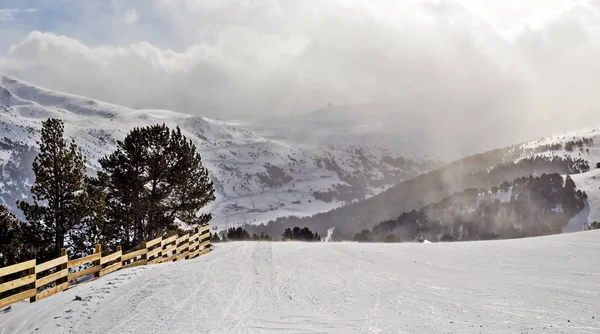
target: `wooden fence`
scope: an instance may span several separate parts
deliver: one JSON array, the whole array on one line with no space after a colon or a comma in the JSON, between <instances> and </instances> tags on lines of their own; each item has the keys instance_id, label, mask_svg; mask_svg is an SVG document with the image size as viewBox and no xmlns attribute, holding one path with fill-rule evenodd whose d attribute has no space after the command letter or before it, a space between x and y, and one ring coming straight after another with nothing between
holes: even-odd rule
<instances>
[{"instance_id":1,"label":"wooden fence","mask_svg":"<svg viewBox=\"0 0 600 334\"><path fill-rule=\"evenodd\" d=\"M210 252L210 238L209 225L196 229L192 235L186 234L181 236L175 235L167 237L161 237L145 242L124 254L119 245L116 252L102 256L101 245L96 245L94 254L76 259L69 259L63 247L61 257L39 264L32 260L5 267L0 267L0 294L8 294L0 302L0 309L19 301L29 298L31 303L68 289L71 281L85 276L94 275L93 280L120 269L138 266L191 259ZM20 276L5 283L3 278L10 275L10 276ZM43 277L38 278L38 274L42 273Z\"/></svg>"}]
</instances>

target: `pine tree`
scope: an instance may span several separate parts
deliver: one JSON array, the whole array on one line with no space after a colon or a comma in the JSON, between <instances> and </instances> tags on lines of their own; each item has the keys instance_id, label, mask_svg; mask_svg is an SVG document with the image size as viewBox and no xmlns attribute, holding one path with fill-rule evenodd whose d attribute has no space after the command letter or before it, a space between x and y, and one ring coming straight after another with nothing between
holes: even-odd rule
<instances>
[{"instance_id":1,"label":"pine tree","mask_svg":"<svg viewBox=\"0 0 600 334\"><path fill-rule=\"evenodd\" d=\"M211 233L211 238L210 236L211 243L218 243L222 241L218 234L216 233Z\"/></svg>"},{"instance_id":2,"label":"pine tree","mask_svg":"<svg viewBox=\"0 0 600 334\"><path fill-rule=\"evenodd\" d=\"M32 204L22 201L16 202L29 223L26 233L32 239L27 241L46 242L47 235L52 233L53 239L50 243L53 247L53 256L60 256L60 249L65 246L65 238L71 230L82 222L88 212L86 200L87 196L85 189L86 182L85 169L85 160L72 139L70 143L64 139L64 126L62 120L50 118L42 123L40 150L32 165L35 177L35 183L31 190L34 203ZM50 254L38 254L35 256L42 259Z\"/></svg>"},{"instance_id":3,"label":"pine tree","mask_svg":"<svg viewBox=\"0 0 600 334\"><path fill-rule=\"evenodd\" d=\"M179 127L172 131L169 151L173 153L174 164L169 176L171 179L170 181L173 186L173 192L170 197L168 203L169 214L168 219L172 219L177 217L189 224L205 225L212 219L212 215L208 213L197 215L197 210L205 206L209 203L215 200L213 183L209 177L208 170L203 166L201 157L192 141L187 139L183 136Z\"/></svg>"},{"instance_id":4,"label":"pine tree","mask_svg":"<svg viewBox=\"0 0 600 334\"><path fill-rule=\"evenodd\" d=\"M210 214L197 215L199 210L214 199L214 188L195 145L182 134L179 127L171 131L165 124L133 129L123 141L118 141L116 151L99 160L103 170L99 172L99 179L106 188L111 230L118 234L124 245L133 246L149 238L153 238L176 229L175 220L178 219L192 225L203 225L212 218Z\"/></svg>"},{"instance_id":5,"label":"pine tree","mask_svg":"<svg viewBox=\"0 0 600 334\"><path fill-rule=\"evenodd\" d=\"M107 211L109 220L110 240L120 240L122 245L127 249L135 245L133 239L137 236L138 240L143 240L143 223L145 219L147 190L145 186L147 178L145 168L147 150L144 136L141 129L135 128L128 134L124 140L117 142L117 150L110 155L98 160L103 169L98 172L98 179L106 191Z\"/></svg>"},{"instance_id":6,"label":"pine tree","mask_svg":"<svg viewBox=\"0 0 600 334\"><path fill-rule=\"evenodd\" d=\"M354 241L363 242L371 242L372 240L372 233L368 229L364 229L359 233L355 234L354 238L353 239Z\"/></svg>"},{"instance_id":7,"label":"pine tree","mask_svg":"<svg viewBox=\"0 0 600 334\"><path fill-rule=\"evenodd\" d=\"M72 229L69 235L72 244L71 248L72 256L77 257L82 257L93 254L95 244L101 244L103 249L107 249L112 250L116 248L116 242L110 243L108 236L112 235L108 228L107 217L106 196L97 179L86 177L85 188L85 201L86 205L84 206L85 214L81 224Z\"/></svg>"},{"instance_id":8,"label":"pine tree","mask_svg":"<svg viewBox=\"0 0 600 334\"><path fill-rule=\"evenodd\" d=\"M227 241L231 240L234 241L240 241L251 240L252 238L250 235L244 228L240 227L232 227L227 230Z\"/></svg>"},{"instance_id":9,"label":"pine tree","mask_svg":"<svg viewBox=\"0 0 600 334\"><path fill-rule=\"evenodd\" d=\"M3 205L0 205L0 267L2 267L14 264L18 262L19 254L19 250L17 240L17 227L18 222L15 216L9 212L7 208Z\"/></svg>"},{"instance_id":10,"label":"pine tree","mask_svg":"<svg viewBox=\"0 0 600 334\"><path fill-rule=\"evenodd\" d=\"M307 227L301 228L296 226L293 229L287 228L282 235L284 240L290 240L311 241L320 241L321 239L318 233L314 233Z\"/></svg>"},{"instance_id":11,"label":"pine tree","mask_svg":"<svg viewBox=\"0 0 600 334\"><path fill-rule=\"evenodd\" d=\"M259 237L260 241L261 240L271 241L273 239L270 236L263 232L262 232Z\"/></svg>"},{"instance_id":12,"label":"pine tree","mask_svg":"<svg viewBox=\"0 0 600 334\"><path fill-rule=\"evenodd\" d=\"M565 179L564 187L562 191L562 200L564 204L563 210L569 215L573 215L580 211L584 207L578 204L578 199L576 189L576 185L572 179L568 174Z\"/></svg>"},{"instance_id":13,"label":"pine tree","mask_svg":"<svg viewBox=\"0 0 600 334\"><path fill-rule=\"evenodd\" d=\"M284 240L292 240L294 239L294 235L291 229L287 227L282 235L282 236Z\"/></svg>"}]
</instances>

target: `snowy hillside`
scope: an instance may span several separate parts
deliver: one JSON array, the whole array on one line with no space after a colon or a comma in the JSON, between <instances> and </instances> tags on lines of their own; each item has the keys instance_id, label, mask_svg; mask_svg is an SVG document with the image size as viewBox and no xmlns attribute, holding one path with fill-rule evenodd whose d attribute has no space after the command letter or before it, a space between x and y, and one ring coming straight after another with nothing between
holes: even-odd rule
<instances>
[{"instance_id":1,"label":"snowy hillside","mask_svg":"<svg viewBox=\"0 0 600 334\"><path fill-rule=\"evenodd\" d=\"M502 238L514 238L562 233L570 233L585 230L592 222L600 220L600 182L595 181L600 175L600 148L596 144L600 139L600 131L592 129L583 131L552 136L513 147L505 157L512 157L490 168L467 175L468 185L463 190L421 207L415 211L405 210L392 219L380 222L371 231L364 231L356 235L354 240L362 241L405 240L421 233L430 240L457 241ZM475 184L487 179L488 184L483 186Z\"/></svg>"},{"instance_id":2,"label":"snowy hillside","mask_svg":"<svg viewBox=\"0 0 600 334\"><path fill-rule=\"evenodd\" d=\"M219 244L207 255L187 261L125 269L34 303L20 302L0 312L0 333L188 333L192 332L213 333L509 333L599 333L600 326L597 255L600 251L600 230L565 235L498 241L447 243L363 244L353 243L268 243L250 242Z\"/></svg>"},{"instance_id":3,"label":"snowy hillside","mask_svg":"<svg viewBox=\"0 0 600 334\"><path fill-rule=\"evenodd\" d=\"M568 226L563 229L563 232L581 231L582 227L595 221L600 221L600 169L597 167L600 162L600 128L596 127L579 131L558 134L546 137L539 140L527 143L521 146L522 149L529 150L544 147L547 149L542 153L533 153L525 155L528 157L534 156L559 157L570 157L573 159L582 159L588 161L590 170L584 173L574 174L571 177L579 189L586 192L588 198L586 208L570 222Z\"/></svg>"},{"instance_id":4,"label":"snowy hillside","mask_svg":"<svg viewBox=\"0 0 600 334\"><path fill-rule=\"evenodd\" d=\"M402 215L441 201L454 194L469 190L494 192L492 197L499 196L506 202L511 193L498 193L498 189L502 184L509 183L522 178L539 177L543 174L561 174L564 180L570 174L576 182L576 191L585 191L588 198L578 204L584 209L570 221L568 216L564 225L559 227L557 231L580 231L586 223L600 220L600 190L595 178L596 163L600 161L600 140L597 128L573 133L563 134L492 150L464 157L439 168L402 182L381 193L366 200L310 217L281 219L257 227L253 226L247 227L254 233L265 233L271 235L280 235L287 228L298 226L307 226L323 235L329 228L335 228L334 240L350 240L365 229L369 230L383 222L396 220ZM472 210L479 205L474 197L470 203L465 203ZM455 219L445 217L441 223L454 223ZM547 210L562 210L557 207L548 207ZM412 239L417 235L406 235Z\"/></svg>"},{"instance_id":5,"label":"snowy hillside","mask_svg":"<svg viewBox=\"0 0 600 334\"><path fill-rule=\"evenodd\" d=\"M11 208L17 199L27 198L29 186L34 179L29 166L35 156L41 121L49 117L64 119L66 134L75 139L88 159L88 166L92 172L99 167L97 160L115 148L116 141L122 139L132 128L165 122L169 127L180 126L184 132L198 147L217 189L217 200L205 209L215 214L212 224L222 226L241 222L258 223L289 215L303 216L325 211L378 194L398 182L415 176L430 167L428 163L400 158L381 148L322 143L304 143L284 138L273 138L261 133L252 132L235 122L225 122L163 110L135 110L82 97L48 90L7 77L0 77L0 199Z\"/></svg>"}]
</instances>

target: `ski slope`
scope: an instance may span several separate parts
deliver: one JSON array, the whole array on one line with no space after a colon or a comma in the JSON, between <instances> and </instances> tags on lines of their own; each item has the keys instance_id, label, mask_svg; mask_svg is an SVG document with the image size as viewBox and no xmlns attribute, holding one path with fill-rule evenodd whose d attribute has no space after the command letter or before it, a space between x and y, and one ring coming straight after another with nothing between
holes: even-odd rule
<instances>
[{"instance_id":1,"label":"ski slope","mask_svg":"<svg viewBox=\"0 0 600 334\"><path fill-rule=\"evenodd\" d=\"M0 333L354 333L600 333L600 268L597 261L600 250L600 231L589 231L528 239L455 243L360 244L356 243L283 243L249 242L217 244L213 252L193 260L123 270L32 304L21 302L0 313Z\"/></svg>"}]
</instances>

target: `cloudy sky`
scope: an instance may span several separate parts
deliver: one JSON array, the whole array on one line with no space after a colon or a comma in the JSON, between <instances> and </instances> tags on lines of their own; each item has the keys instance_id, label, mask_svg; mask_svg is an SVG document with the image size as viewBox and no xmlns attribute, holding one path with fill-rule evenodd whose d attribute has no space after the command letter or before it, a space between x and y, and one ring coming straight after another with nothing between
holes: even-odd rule
<instances>
[{"instance_id":1,"label":"cloudy sky","mask_svg":"<svg viewBox=\"0 0 600 334\"><path fill-rule=\"evenodd\" d=\"M487 131L513 125L513 133L529 132L536 135L600 123L598 90L600 78L600 0L450 0L444 1L406 0L136 0L88 1L66 0L2 0L0 11L0 72L43 86L137 108L164 108L215 118L251 118L316 110L325 105L395 103L402 106L398 112L422 113L428 119L442 119L444 126L469 123Z\"/></svg>"}]
</instances>

